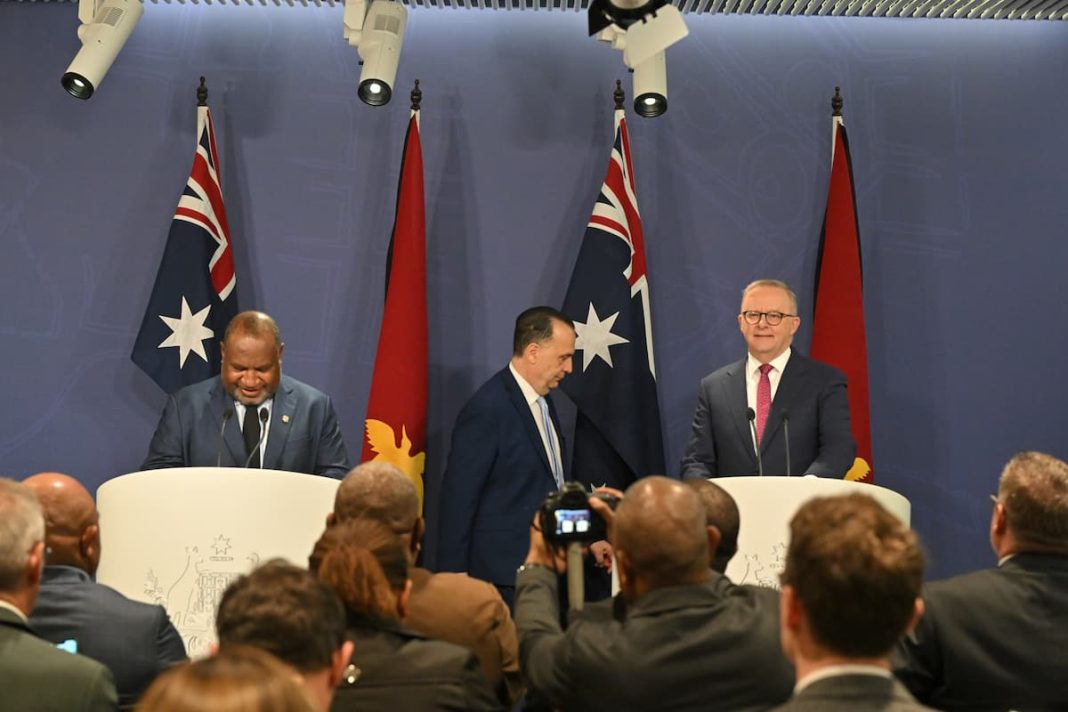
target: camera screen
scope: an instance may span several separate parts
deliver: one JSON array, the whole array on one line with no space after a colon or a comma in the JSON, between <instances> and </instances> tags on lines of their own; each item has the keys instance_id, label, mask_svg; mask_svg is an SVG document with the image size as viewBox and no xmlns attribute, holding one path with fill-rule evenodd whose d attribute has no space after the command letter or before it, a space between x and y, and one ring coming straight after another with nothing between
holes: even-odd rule
<instances>
[{"instance_id":1,"label":"camera screen","mask_svg":"<svg viewBox=\"0 0 1068 712\"><path fill-rule=\"evenodd\" d=\"M557 535L577 534L582 534L590 530L591 522L591 514L589 509L584 508L582 509L561 509L555 510L556 532Z\"/></svg>"}]
</instances>

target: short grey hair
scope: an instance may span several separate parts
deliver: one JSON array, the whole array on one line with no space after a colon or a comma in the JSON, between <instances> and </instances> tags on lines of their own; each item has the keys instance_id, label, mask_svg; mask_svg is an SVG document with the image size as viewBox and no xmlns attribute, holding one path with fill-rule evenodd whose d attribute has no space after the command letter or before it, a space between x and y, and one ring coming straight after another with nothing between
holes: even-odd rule
<instances>
[{"instance_id":1,"label":"short grey hair","mask_svg":"<svg viewBox=\"0 0 1068 712\"><path fill-rule=\"evenodd\" d=\"M14 592L23 577L31 549L38 543L44 541L45 531L45 523L40 504L31 489L22 484L6 478L0 478L0 591Z\"/></svg>"},{"instance_id":2,"label":"short grey hair","mask_svg":"<svg viewBox=\"0 0 1068 712\"><path fill-rule=\"evenodd\" d=\"M778 288L784 290L787 294L792 304L792 309L796 314L798 310L798 300L796 294L786 282L776 279L765 278L759 279L749 283L742 291L741 299L744 301L745 297L751 290L763 287Z\"/></svg>"}]
</instances>

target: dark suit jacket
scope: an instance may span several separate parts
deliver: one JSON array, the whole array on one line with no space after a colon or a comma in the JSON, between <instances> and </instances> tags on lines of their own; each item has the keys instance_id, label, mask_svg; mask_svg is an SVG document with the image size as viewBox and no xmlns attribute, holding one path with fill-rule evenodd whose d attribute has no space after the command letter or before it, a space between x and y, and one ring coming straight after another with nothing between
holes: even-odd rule
<instances>
[{"instance_id":1,"label":"dark suit jacket","mask_svg":"<svg viewBox=\"0 0 1068 712\"><path fill-rule=\"evenodd\" d=\"M283 375L274 397L265 454L262 459L264 468L342 478L350 469L345 447L331 401L325 394L310 386ZM217 376L181 389L169 397L141 469L155 469L177 467L216 466L218 454L219 432L223 425L223 412L234 407L233 398L225 392ZM247 457L239 423L236 414L226 423L221 466L242 467Z\"/></svg>"},{"instance_id":2,"label":"dark suit jacket","mask_svg":"<svg viewBox=\"0 0 1068 712\"><path fill-rule=\"evenodd\" d=\"M1048 554L1018 554L996 569L985 570L929 584L924 592L925 612L913 633L900 642L894 658L895 673L918 700L942 710L1068 710L1068 585L1068 556Z\"/></svg>"},{"instance_id":3,"label":"dark suit jacket","mask_svg":"<svg viewBox=\"0 0 1068 712\"><path fill-rule=\"evenodd\" d=\"M736 586L715 572L707 583L653 590L629 607L622 621L605 613L612 604L599 603L575 617L564 632L560 625L556 574L546 568L532 567L518 573L515 617L519 634L521 667L530 689L562 710L662 711L766 709L789 698L794 684L794 668L781 653L777 609L767 605L766 595L752 588Z\"/></svg>"},{"instance_id":4,"label":"dark suit jacket","mask_svg":"<svg viewBox=\"0 0 1068 712\"><path fill-rule=\"evenodd\" d=\"M824 678L813 682L783 705L775 708L775 712L836 712L920 712L931 709L918 703L898 681L878 676L862 674L844 674Z\"/></svg>"},{"instance_id":5,"label":"dark suit jacket","mask_svg":"<svg viewBox=\"0 0 1068 712\"><path fill-rule=\"evenodd\" d=\"M87 657L68 653L39 638L11 611L0 607L0 709L15 711L50 712L110 712L117 709L117 697L111 674L103 665Z\"/></svg>"},{"instance_id":6,"label":"dark suit jacket","mask_svg":"<svg viewBox=\"0 0 1068 712\"><path fill-rule=\"evenodd\" d=\"M845 376L837 369L804 357L794 348L782 374L769 414L761 444L764 474L787 475L783 413L788 413L792 475L812 474L840 478L854 465L855 445L851 431ZM701 381L691 434L681 466L683 478L702 478L758 474L758 463L754 451L750 423L747 418L746 363L744 359L713 372Z\"/></svg>"},{"instance_id":7,"label":"dark suit jacket","mask_svg":"<svg viewBox=\"0 0 1068 712\"><path fill-rule=\"evenodd\" d=\"M445 571L465 571L472 576L503 586L514 586L516 570L523 560L529 547L529 526L536 511L549 492L556 491L556 484L535 422L518 384L509 369L505 368L489 379L462 408L452 434L452 443L443 479L439 511L439 535L437 553L437 569ZM550 414L559 434L560 427L550 398Z\"/></svg>"},{"instance_id":8,"label":"dark suit jacket","mask_svg":"<svg viewBox=\"0 0 1068 712\"><path fill-rule=\"evenodd\" d=\"M407 629L397 621L353 620L348 632L349 638L355 645L350 667L336 691L331 712L430 712L450 710L478 711L503 709L480 669L478 659L470 650L450 643L428 639Z\"/></svg>"},{"instance_id":9,"label":"dark suit jacket","mask_svg":"<svg viewBox=\"0 0 1068 712\"><path fill-rule=\"evenodd\" d=\"M53 645L71 639L77 641L77 652L106 665L113 675L122 705L132 705L158 674L168 667L187 659L183 642L163 608L131 600L109 587L95 583L86 572L70 566L49 566L44 569L44 576L37 601L30 619L31 629Z\"/></svg>"}]
</instances>

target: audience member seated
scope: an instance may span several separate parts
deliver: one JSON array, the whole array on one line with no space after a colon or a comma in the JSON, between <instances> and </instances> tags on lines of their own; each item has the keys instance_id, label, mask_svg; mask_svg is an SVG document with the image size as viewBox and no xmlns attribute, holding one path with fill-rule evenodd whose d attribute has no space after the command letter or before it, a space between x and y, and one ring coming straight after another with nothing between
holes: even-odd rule
<instances>
[{"instance_id":1,"label":"audience member seated","mask_svg":"<svg viewBox=\"0 0 1068 712\"><path fill-rule=\"evenodd\" d=\"M222 593L216 617L216 628L219 648L224 651L233 645L246 645L266 651L297 672L309 698L321 712L329 709L336 688L352 654L353 646L346 638L345 610L334 591L308 572L281 560L273 560L238 578Z\"/></svg>"},{"instance_id":2,"label":"audience member seated","mask_svg":"<svg viewBox=\"0 0 1068 712\"><path fill-rule=\"evenodd\" d=\"M695 492L683 483L662 477L648 477L630 486L614 514L597 498L589 501L609 522L610 537L616 556L620 586L628 608L625 621L577 617L565 631L561 630L557 573L567 565L562 556L547 545L537 527L531 526L529 553L517 576L516 621L519 633L521 665L529 688L561 710L732 710L769 707L788 698L794 674L774 635L767 631L768 610L750 597L733 597L722 593L723 577L710 569L710 545L705 513Z\"/></svg>"},{"instance_id":3,"label":"audience member seated","mask_svg":"<svg viewBox=\"0 0 1068 712\"><path fill-rule=\"evenodd\" d=\"M918 699L941 710L1068 710L1068 677L1065 659L1068 649L1068 521L1068 463L1039 452L1023 452L1012 458L1003 469L991 519L990 540L999 563L996 567L929 584L924 591L925 612L914 632L899 644L894 661L895 673Z\"/></svg>"},{"instance_id":4,"label":"audience member seated","mask_svg":"<svg viewBox=\"0 0 1068 712\"><path fill-rule=\"evenodd\" d=\"M78 481L67 475L56 473L41 473L25 479L24 483L37 496L45 516L47 561L36 605L30 617L30 624L35 633L54 644L70 642L78 652L102 663L110 669L118 692L120 705L131 706L159 673L187 658L183 642L162 606L133 601L111 588L94 582L94 577L101 557L99 516L92 496Z\"/></svg>"},{"instance_id":5,"label":"audience member seated","mask_svg":"<svg viewBox=\"0 0 1068 712\"><path fill-rule=\"evenodd\" d=\"M215 655L175 667L161 675L150 687L136 708L137 712L315 712L315 708L308 699L304 689L291 669L262 650L246 646L231 646Z\"/></svg>"},{"instance_id":6,"label":"audience member seated","mask_svg":"<svg viewBox=\"0 0 1068 712\"><path fill-rule=\"evenodd\" d=\"M502 700L509 706L521 697L523 688L519 675L518 646L515 627L508 608L494 585L460 573L434 573L414 565L425 533L425 522L420 513L418 495L412 482L395 466L382 462L367 462L353 469L339 485L330 522L364 518L379 521L400 535L409 552L412 566L409 570L412 587L404 624L413 630L431 638L450 642L472 649L478 656L483 672Z\"/></svg>"},{"instance_id":7,"label":"audience member seated","mask_svg":"<svg viewBox=\"0 0 1068 712\"><path fill-rule=\"evenodd\" d=\"M336 712L399 710L414 712L437 710L499 710L501 706L480 668L478 659L472 651L447 642L430 640L404 627L401 622L407 612L411 587L408 552L401 538L380 522L365 519L338 523L328 528L317 543L308 563L321 580L337 592L346 608L349 638L355 643L355 650L336 695L332 709Z\"/></svg>"},{"instance_id":8,"label":"audience member seated","mask_svg":"<svg viewBox=\"0 0 1068 712\"><path fill-rule=\"evenodd\" d=\"M695 491L705 511L707 528L716 530L709 533L712 556L710 567L719 574L725 574L729 562L737 552L740 527L740 515L736 502L728 492L718 485L706 479L685 479L685 484Z\"/></svg>"},{"instance_id":9,"label":"audience member seated","mask_svg":"<svg viewBox=\"0 0 1068 712\"><path fill-rule=\"evenodd\" d=\"M781 628L783 648L796 667L798 681L792 699L776 710L820 712L840 710L844 712L907 712L925 710L890 673L890 654L894 645L924 610L921 598L924 560L916 536L900 521L867 495L855 494L845 496L817 498L805 503L792 518L781 598Z\"/></svg>"},{"instance_id":10,"label":"audience member seated","mask_svg":"<svg viewBox=\"0 0 1068 712\"><path fill-rule=\"evenodd\" d=\"M45 525L39 503L29 487L6 479L0 479L0 706L3 710L43 712L106 712L116 710L117 695L111 673L104 665L87 657L66 652L32 634L27 619L38 595L45 555Z\"/></svg>"}]
</instances>

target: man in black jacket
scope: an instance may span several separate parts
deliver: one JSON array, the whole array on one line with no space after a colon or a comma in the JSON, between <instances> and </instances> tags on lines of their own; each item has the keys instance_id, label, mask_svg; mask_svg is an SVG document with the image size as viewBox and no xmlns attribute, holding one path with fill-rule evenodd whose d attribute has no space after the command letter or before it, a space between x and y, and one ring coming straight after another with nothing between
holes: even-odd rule
<instances>
[{"instance_id":1,"label":"man in black jacket","mask_svg":"<svg viewBox=\"0 0 1068 712\"><path fill-rule=\"evenodd\" d=\"M779 648L776 621L765 606L709 567L709 541L705 512L693 489L664 477L648 477L629 487L614 517L612 541L616 553L620 583L627 609L624 621L598 616L579 616L565 630L561 630L556 577L564 564L534 527L527 559L517 576L516 620L519 631L521 666L531 689L563 710L675 710L767 708L789 697L794 672ZM613 515L598 499L590 502L608 519Z\"/></svg>"},{"instance_id":2,"label":"man in black jacket","mask_svg":"<svg viewBox=\"0 0 1068 712\"><path fill-rule=\"evenodd\" d=\"M40 473L25 479L24 484L32 490L41 504L46 523L46 564L37 603L30 617L31 627L43 638L55 644L66 643L77 651L104 664L113 673L121 706L131 706L161 671L187 659L183 641L162 606L133 601L111 588L95 582L94 577L101 557L99 517L93 498L76 479L61 473Z\"/></svg>"},{"instance_id":3,"label":"man in black jacket","mask_svg":"<svg viewBox=\"0 0 1068 712\"><path fill-rule=\"evenodd\" d=\"M1036 452L1022 452L1011 459L1003 469L991 519L990 538L999 566L930 584L924 594L925 612L913 634L900 643L895 660L895 673L918 699L941 710L1068 710L1068 682L1064 662L1068 641L1068 522L1068 464L1052 456Z\"/></svg>"}]
</instances>

